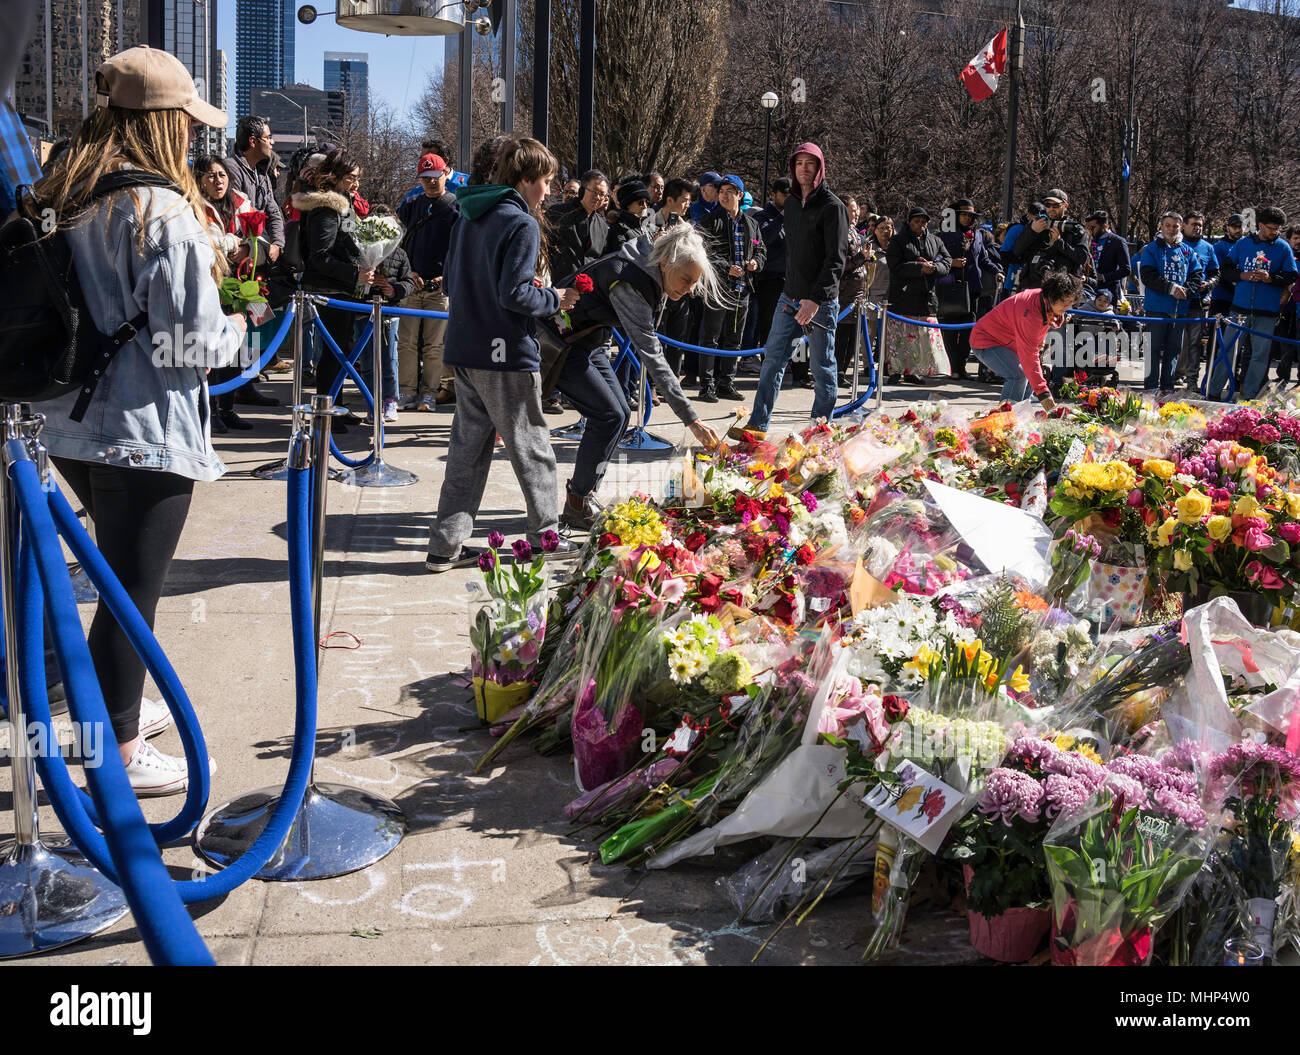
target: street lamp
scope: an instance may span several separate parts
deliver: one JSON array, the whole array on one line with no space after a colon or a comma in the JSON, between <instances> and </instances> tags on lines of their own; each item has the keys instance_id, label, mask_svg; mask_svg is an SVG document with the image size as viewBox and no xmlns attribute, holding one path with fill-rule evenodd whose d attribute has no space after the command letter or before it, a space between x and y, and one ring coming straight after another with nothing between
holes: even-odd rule
<instances>
[{"instance_id":1,"label":"street lamp","mask_svg":"<svg viewBox=\"0 0 1300 1055\"><path fill-rule=\"evenodd\" d=\"M308 119L307 114L308 110L307 106L298 103L279 92L267 90L262 90L258 93L263 97L268 96L276 96L302 111L303 121L303 132L302 145L305 149L308 136Z\"/></svg>"},{"instance_id":2,"label":"street lamp","mask_svg":"<svg viewBox=\"0 0 1300 1055\"><path fill-rule=\"evenodd\" d=\"M762 203L764 207L767 201L769 170L771 119L773 110L779 105L779 97L775 92L769 91L763 94L760 100L760 104L765 111L766 124L762 192Z\"/></svg>"}]
</instances>

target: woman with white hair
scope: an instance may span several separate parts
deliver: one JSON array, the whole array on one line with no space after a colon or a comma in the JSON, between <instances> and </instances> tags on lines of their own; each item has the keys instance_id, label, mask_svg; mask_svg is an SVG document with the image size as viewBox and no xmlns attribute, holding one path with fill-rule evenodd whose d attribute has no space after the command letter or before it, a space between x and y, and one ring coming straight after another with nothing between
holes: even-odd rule
<instances>
[{"instance_id":1,"label":"woman with white hair","mask_svg":"<svg viewBox=\"0 0 1300 1055\"><path fill-rule=\"evenodd\" d=\"M543 321L539 328L544 360L547 344L562 353L555 386L587 420L559 522L572 529L589 530L596 516L592 499L630 417L630 408L604 349L611 339L610 328L616 327L628 340L655 388L701 444L713 448L719 440L716 431L702 421L666 360L655 331L666 298L675 301L699 289L711 306L726 300L699 232L692 225L680 224L662 231L655 241L644 235L586 266L578 276L566 276L566 285L581 292L575 307Z\"/></svg>"}]
</instances>

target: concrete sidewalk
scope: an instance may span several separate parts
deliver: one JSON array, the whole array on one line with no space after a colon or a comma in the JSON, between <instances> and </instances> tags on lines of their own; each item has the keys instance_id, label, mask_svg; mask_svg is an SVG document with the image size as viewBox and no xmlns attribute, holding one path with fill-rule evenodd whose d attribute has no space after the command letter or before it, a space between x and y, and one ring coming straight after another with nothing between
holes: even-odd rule
<instances>
[{"instance_id":1,"label":"concrete sidewalk","mask_svg":"<svg viewBox=\"0 0 1300 1055\"><path fill-rule=\"evenodd\" d=\"M598 964L747 963L773 928L740 924L716 882L762 849L755 843L660 873L601 866L583 833L571 834L561 807L576 795L569 756L540 757L526 744L513 746L490 772L473 777L473 763L493 742L478 724L465 674L469 659L467 587L477 568L430 576L422 565L453 413L446 407L435 413L406 412L388 430L386 460L421 477L413 487L374 490L330 484L322 634L332 634L321 664L317 780L349 784L393 798L406 813L409 835L395 852L366 871L321 883L247 883L223 900L193 909L200 932L220 964ZM284 484L258 481L249 470L286 452L288 410L239 407L258 428L216 439L230 471L220 482L199 487L157 617L156 633L190 693L218 768L210 804L285 780L294 707L286 558ZM824 902L805 925L785 930L762 956L769 963L857 963L870 927L869 898L862 884L848 896ZM925 910L910 920L901 957L912 962L979 960L967 943L965 919L949 911ZM88 942L19 962L26 964L137 964L148 959L129 918ZM493 465L475 543L495 527L511 539L525 531L520 496L507 460L500 453ZM659 495L679 451L621 457L604 482L604 498L642 489ZM934 388L907 385L890 391L890 402L938 396L972 408L994 404L997 387L946 382ZM772 431L801 427L807 420L812 391L792 388L781 393ZM203 874L188 841L163 852L177 879ZM664 406L655 409L652 431L680 444L686 432ZM721 432L735 419L729 404L698 408ZM561 488L567 479L577 443L557 440ZM180 797L144 803L150 821L170 817ZM359 452L370 432L355 425L339 445ZM164 753L181 753L173 729L155 741ZM47 806L40 815L47 834L60 828ZM288 401L287 382L262 387ZM554 427L575 421L571 413L550 419ZM756 379L739 379L748 400ZM7 773L0 805L9 806ZM81 607L87 624L94 605Z\"/></svg>"}]
</instances>

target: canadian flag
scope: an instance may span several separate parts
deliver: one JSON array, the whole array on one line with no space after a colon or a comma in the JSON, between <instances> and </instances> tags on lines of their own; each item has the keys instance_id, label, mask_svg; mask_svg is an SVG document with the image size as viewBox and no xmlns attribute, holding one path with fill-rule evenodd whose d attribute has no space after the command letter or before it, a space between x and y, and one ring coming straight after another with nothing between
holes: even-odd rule
<instances>
[{"instance_id":1,"label":"canadian flag","mask_svg":"<svg viewBox=\"0 0 1300 1055\"><path fill-rule=\"evenodd\" d=\"M1007 31L1003 30L988 43L981 53L971 60L961 73L960 79L973 99L979 101L989 97L996 91L999 75L1006 71L1007 39Z\"/></svg>"}]
</instances>

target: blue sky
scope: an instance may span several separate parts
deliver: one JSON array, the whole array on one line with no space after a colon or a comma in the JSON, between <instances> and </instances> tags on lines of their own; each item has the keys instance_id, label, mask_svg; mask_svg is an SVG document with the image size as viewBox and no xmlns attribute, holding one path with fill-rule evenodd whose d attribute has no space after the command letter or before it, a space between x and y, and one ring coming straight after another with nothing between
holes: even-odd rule
<instances>
[{"instance_id":1,"label":"blue sky","mask_svg":"<svg viewBox=\"0 0 1300 1055\"><path fill-rule=\"evenodd\" d=\"M296 81L323 88L323 56L325 51L365 52L370 56L369 87L372 100L381 99L402 115L420 96L429 72L441 68L445 37L390 37L344 29L336 25L333 15L322 14L310 27L296 23L295 68ZM235 85L235 32L237 0L218 0L218 47L227 53L227 93L233 93ZM334 10L333 0L319 0L314 6L321 12Z\"/></svg>"}]
</instances>

